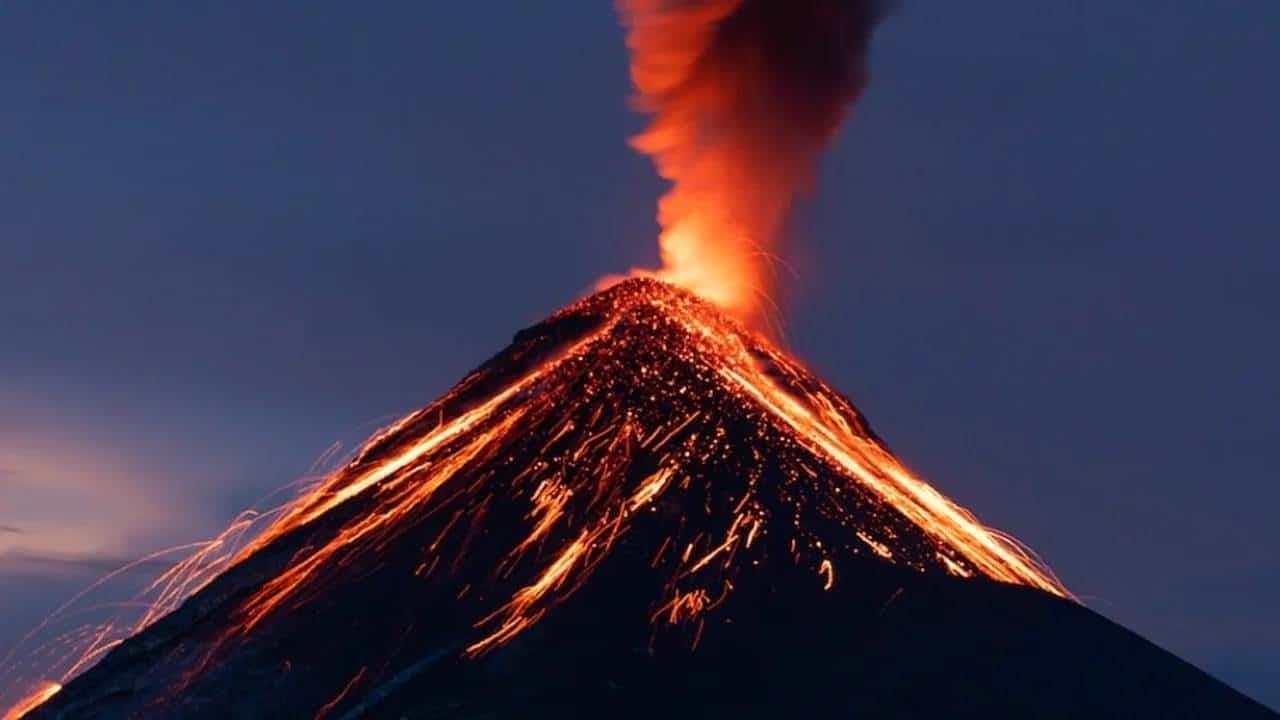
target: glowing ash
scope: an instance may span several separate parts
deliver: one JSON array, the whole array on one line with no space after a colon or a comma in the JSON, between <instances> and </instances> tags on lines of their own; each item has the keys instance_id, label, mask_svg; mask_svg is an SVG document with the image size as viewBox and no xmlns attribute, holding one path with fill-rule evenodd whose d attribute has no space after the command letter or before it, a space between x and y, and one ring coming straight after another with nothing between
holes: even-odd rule
<instances>
[{"instance_id":1,"label":"glowing ash","mask_svg":"<svg viewBox=\"0 0 1280 720\"><path fill-rule=\"evenodd\" d=\"M867 81L865 56L872 31L883 14L882 1L862 0L620 0L619 9L627 28L637 106L654 117L651 126L633 141L635 148L652 157L661 175L673 184L659 206L663 268L657 275L711 300L749 324L758 325L770 302L771 262L790 209L812 180L819 157Z\"/></svg>"}]
</instances>

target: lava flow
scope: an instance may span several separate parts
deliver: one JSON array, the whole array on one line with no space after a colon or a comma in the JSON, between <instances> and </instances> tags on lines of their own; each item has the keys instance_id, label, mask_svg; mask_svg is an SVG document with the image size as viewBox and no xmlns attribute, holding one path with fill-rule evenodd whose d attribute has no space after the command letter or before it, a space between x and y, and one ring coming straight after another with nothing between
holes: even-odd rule
<instances>
[{"instance_id":1,"label":"lava flow","mask_svg":"<svg viewBox=\"0 0 1280 720\"><path fill-rule=\"evenodd\" d=\"M3 716L3 720L19 720L57 694L63 688L60 684L48 681L39 683L13 705Z\"/></svg>"}]
</instances>

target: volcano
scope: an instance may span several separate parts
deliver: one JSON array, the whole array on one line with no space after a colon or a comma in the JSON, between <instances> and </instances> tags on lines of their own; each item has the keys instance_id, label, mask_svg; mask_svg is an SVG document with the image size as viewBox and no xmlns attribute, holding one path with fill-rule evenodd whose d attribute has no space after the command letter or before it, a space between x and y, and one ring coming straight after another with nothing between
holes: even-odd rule
<instances>
[{"instance_id":1,"label":"volcano","mask_svg":"<svg viewBox=\"0 0 1280 720\"><path fill-rule=\"evenodd\" d=\"M351 462L298 500L223 572L171 613L128 640L26 717L33 718L281 718L806 717L1275 717L1260 705L1080 605L1036 558L920 481L895 458L853 405L768 341L683 290L654 280L634 279L578 302L530 329L442 398L378 434Z\"/></svg>"}]
</instances>

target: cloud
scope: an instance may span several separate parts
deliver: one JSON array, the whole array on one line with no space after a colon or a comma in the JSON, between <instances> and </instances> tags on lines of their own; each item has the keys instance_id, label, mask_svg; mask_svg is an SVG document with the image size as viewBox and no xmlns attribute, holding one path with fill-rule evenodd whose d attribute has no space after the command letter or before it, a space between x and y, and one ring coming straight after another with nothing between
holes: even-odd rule
<instances>
[{"instance_id":1,"label":"cloud","mask_svg":"<svg viewBox=\"0 0 1280 720\"><path fill-rule=\"evenodd\" d=\"M17 550L0 554L0 575L35 575L42 576L84 572L94 575L102 575L128 567L127 574L144 573L154 576L172 567L174 562L170 560L156 559L138 562L136 558L109 554L81 553L45 553Z\"/></svg>"},{"instance_id":2,"label":"cloud","mask_svg":"<svg viewBox=\"0 0 1280 720\"><path fill-rule=\"evenodd\" d=\"M0 534L12 534L16 535L20 534L24 534L24 531L20 528L16 526L0 524Z\"/></svg>"}]
</instances>

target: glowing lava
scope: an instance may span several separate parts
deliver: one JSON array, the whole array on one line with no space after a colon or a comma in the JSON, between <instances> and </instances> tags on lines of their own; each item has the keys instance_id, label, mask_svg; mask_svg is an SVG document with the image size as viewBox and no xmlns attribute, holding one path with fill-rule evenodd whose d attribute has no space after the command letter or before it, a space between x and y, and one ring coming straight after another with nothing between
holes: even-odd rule
<instances>
[{"instance_id":1,"label":"glowing lava","mask_svg":"<svg viewBox=\"0 0 1280 720\"><path fill-rule=\"evenodd\" d=\"M2 720L19 720L57 694L62 688L61 684L50 682L42 682L29 692L29 694L20 700L5 713Z\"/></svg>"}]
</instances>

